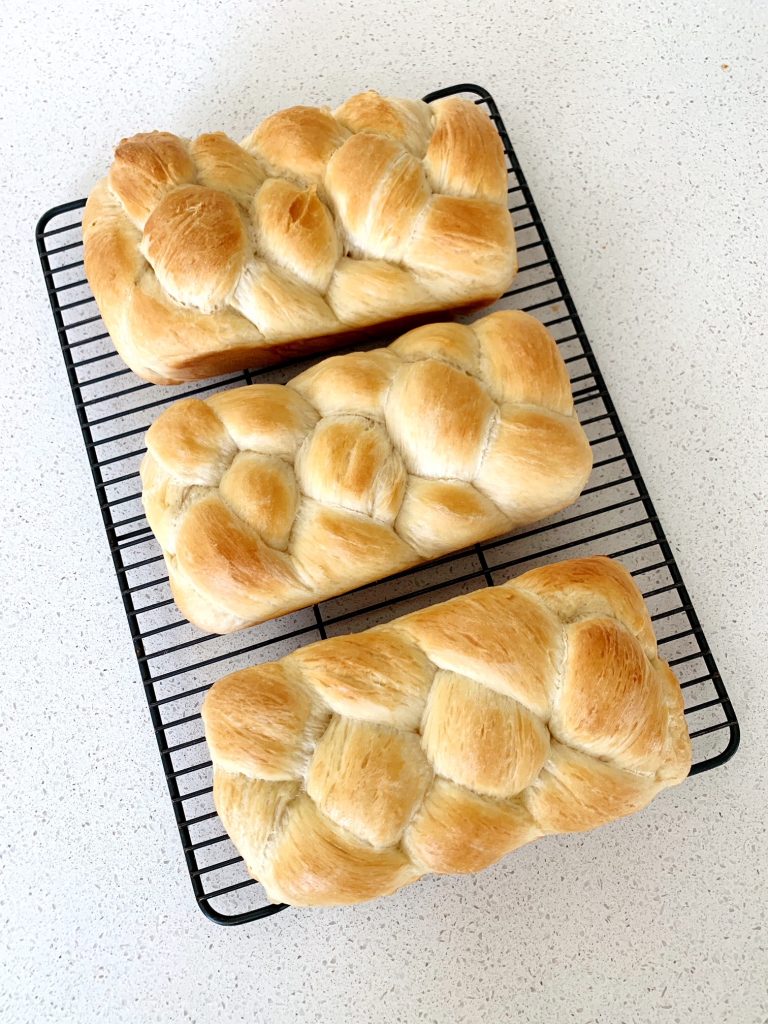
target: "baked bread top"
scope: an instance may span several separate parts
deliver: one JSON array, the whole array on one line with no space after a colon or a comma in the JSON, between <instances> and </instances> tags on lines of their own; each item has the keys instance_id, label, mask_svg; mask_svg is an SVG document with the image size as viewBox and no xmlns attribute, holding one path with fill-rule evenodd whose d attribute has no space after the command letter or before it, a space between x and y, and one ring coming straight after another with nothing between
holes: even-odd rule
<instances>
[{"instance_id":1,"label":"baked bread top","mask_svg":"<svg viewBox=\"0 0 768 1024\"><path fill-rule=\"evenodd\" d=\"M183 398L161 414L147 433L147 454L140 468L147 519L163 548L175 599L188 619L207 631L228 632L309 605L424 561L551 515L577 499L593 465L590 445L576 415L567 371L553 338L535 318L516 310L488 315L469 326L453 323L433 324L410 331L388 347L326 358L285 385L257 384L222 392L206 399Z\"/></svg>"},{"instance_id":2,"label":"baked bread top","mask_svg":"<svg viewBox=\"0 0 768 1024\"><path fill-rule=\"evenodd\" d=\"M523 844L547 834L588 829L643 808L661 790L686 778L692 757L679 684L669 666L660 659L647 609L630 573L618 563L599 556L537 568L504 585L479 590L355 635L335 637L297 650L279 661L241 670L215 683L204 702L203 717L214 769L214 798L222 821L252 874L261 881L271 899L301 905L353 903L386 895L426 873L477 872Z\"/></svg>"},{"instance_id":3,"label":"baked bread top","mask_svg":"<svg viewBox=\"0 0 768 1024\"><path fill-rule=\"evenodd\" d=\"M289 108L269 117L239 145L220 132L190 141L163 131L140 134L121 141L108 174L91 192L84 215L85 269L103 318L121 356L136 373L157 383L174 383L268 363L339 344L361 333L439 310L475 307L494 301L507 289L516 269L514 234L507 203L507 171L501 140L488 116L469 100L454 97L430 102L385 98L370 91L352 97L336 110L306 106Z\"/></svg>"}]
</instances>

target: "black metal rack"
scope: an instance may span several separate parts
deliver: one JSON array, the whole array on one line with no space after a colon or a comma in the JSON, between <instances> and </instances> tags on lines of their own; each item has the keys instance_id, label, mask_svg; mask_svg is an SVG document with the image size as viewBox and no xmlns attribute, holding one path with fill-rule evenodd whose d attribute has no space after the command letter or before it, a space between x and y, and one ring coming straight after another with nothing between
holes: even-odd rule
<instances>
[{"instance_id":1,"label":"black metal rack","mask_svg":"<svg viewBox=\"0 0 768 1024\"><path fill-rule=\"evenodd\" d=\"M235 374L217 380L170 388L145 383L126 368L115 352L84 277L81 222L84 199L58 206L44 214L35 229L40 259L138 663L195 897L202 910L215 922L238 925L284 909L267 903L259 884L250 878L215 813L211 796L211 771L199 711L204 692L218 677L254 661L278 658L297 646L340 632L358 630L437 600L502 581L538 564L580 554L603 553L621 559L639 581L654 619L661 652L681 678L694 751L693 775L727 762L739 745L739 730L734 711L629 444L611 400L497 108L488 91L466 83L431 93L426 100L464 93L487 111L502 139L509 162L509 202L515 222L520 259L520 274L497 308L521 308L539 317L556 338L569 369L581 420L596 456L592 477L578 504L536 527L421 566L317 606L231 636L205 635L180 617L171 598L161 552L143 516L138 476L145 430L162 409L179 398L260 380L285 381L303 366Z\"/></svg>"}]
</instances>

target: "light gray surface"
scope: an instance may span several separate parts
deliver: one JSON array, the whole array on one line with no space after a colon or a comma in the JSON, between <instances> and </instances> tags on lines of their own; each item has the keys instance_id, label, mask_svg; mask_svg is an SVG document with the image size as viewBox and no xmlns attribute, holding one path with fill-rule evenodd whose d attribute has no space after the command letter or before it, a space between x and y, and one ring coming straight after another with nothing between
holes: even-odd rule
<instances>
[{"instance_id":1,"label":"light gray surface","mask_svg":"<svg viewBox=\"0 0 768 1024\"><path fill-rule=\"evenodd\" d=\"M4 15L0 123L2 455L3 703L0 922L0 1017L15 1022L401 1021L406 1022L763 1022L768 1019L766 669L766 239L766 5L762 3L449 2L265 3L66 4L33 0ZM743 746L731 764L663 795L646 813L589 835L544 840L476 878L429 880L388 901L352 910L283 914L263 924L228 930L209 924L194 906L33 245L33 224L46 207L84 194L107 164L112 144L122 135L157 126L188 134L221 128L240 138L265 114L296 101L337 103L362 87L416 96L462 79L487 85L497 99L741 719Z\"/></svg>"}]
</instances>

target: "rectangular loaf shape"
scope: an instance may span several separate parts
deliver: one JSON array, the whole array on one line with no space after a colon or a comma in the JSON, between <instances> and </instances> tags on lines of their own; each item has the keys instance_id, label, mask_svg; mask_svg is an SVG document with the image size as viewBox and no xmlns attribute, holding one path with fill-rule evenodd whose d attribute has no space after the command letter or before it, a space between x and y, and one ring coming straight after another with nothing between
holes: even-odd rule
<instances>
[{"instance_id":1,"label":"rectangular loaf shape","mask_svg":"<svg viewBox=\"0 0 768 1024\"><path fill-rule=\"evenodd\" d=\"M239 145L220 132L189 140L164 132L143 133L121 141L108 175L93 188L84 213L85 270L105 324L121 356L136 373L152 382L171 384L269 364L346 344L361 336L425 320L436 311L477 309L496 300L509 286L517 267L512 220L507 208L507 172L502 143L490 119L472 101L454 97L426 102L386 98L370 91L352 97L335 111L303 105L273 114Z\"/></svg>"},{"instance_id":2,"label":"rectangular loaf shape","mask_svg":"<svg viewBox=\"0 0 768 1024\"><path fill-rule=\"evenodd\" d=\"M659 655L648 611L630 574L618 563L599 556L535 569L504 585L483 589L355 635L335 637L300 649L279 661L241 670L215 683L204 702L203 717L214 769L214 797L218 813L251 874L262 882L271 900L307 906L354 903L386 895L428 873L466 873L481 870L522 845L548 834L587 830L642 809L663 789L681 782L690 771L691 751L679 682Z\"/></svg>"},{"instance_id":3,"label":"rectangular loaf shape","mask_svg":"<svg viewBox=\"0 0 768 1024\"><path fill-rule=\"evenodd\" d=\"M593 465L590 445L575 413L568 373L553 338L536 319L517 310L491 314L469 326L446 322L414 329L385 348L327 358L284 385L258 384L222 392L206 399L184 398L167 409L150 428L141 473L146 516L163 549L175 598L185 617L206 631L227 633L315 603L422 562L554 514L578 498Z\"/></svg>"}]
</instances>

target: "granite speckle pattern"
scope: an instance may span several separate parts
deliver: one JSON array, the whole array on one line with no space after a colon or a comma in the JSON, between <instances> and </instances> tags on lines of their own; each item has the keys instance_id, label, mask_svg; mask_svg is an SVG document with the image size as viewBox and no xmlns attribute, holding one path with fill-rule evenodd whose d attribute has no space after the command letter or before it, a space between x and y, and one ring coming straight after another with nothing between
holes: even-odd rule
<instances>
[{"instance_id":1,"label":"granite speckle pattern","mask_svg":"<svg viewBox=\"0 0 768 1024\"><path fill-rule=\"evenodd\" d=\"M3 736L0 753L4 809L0 842L0 1015L5 1023L348 1022L655 1024L760 1024L768 1019L768 898L766 609L767 293L766 156L768 7L748 0L727 3L532 0L428 3L318 0L147 4L26 0L3 9L0 126L2 421ZM430 878L393 899L355 909L282 914L260 925L224 930L207 922L193 903L34 249L33 223L52 204L84 194L106 165L117 138L152 126L190 133L222 127L238 138L273 109L307 100L336 103L361 87L414 96L462 79L486 84L499 104L742 721L742 748L730 765L666 793L640 816L587 835L549 838L475 878Z\"/></svg>"}]
</instances>

